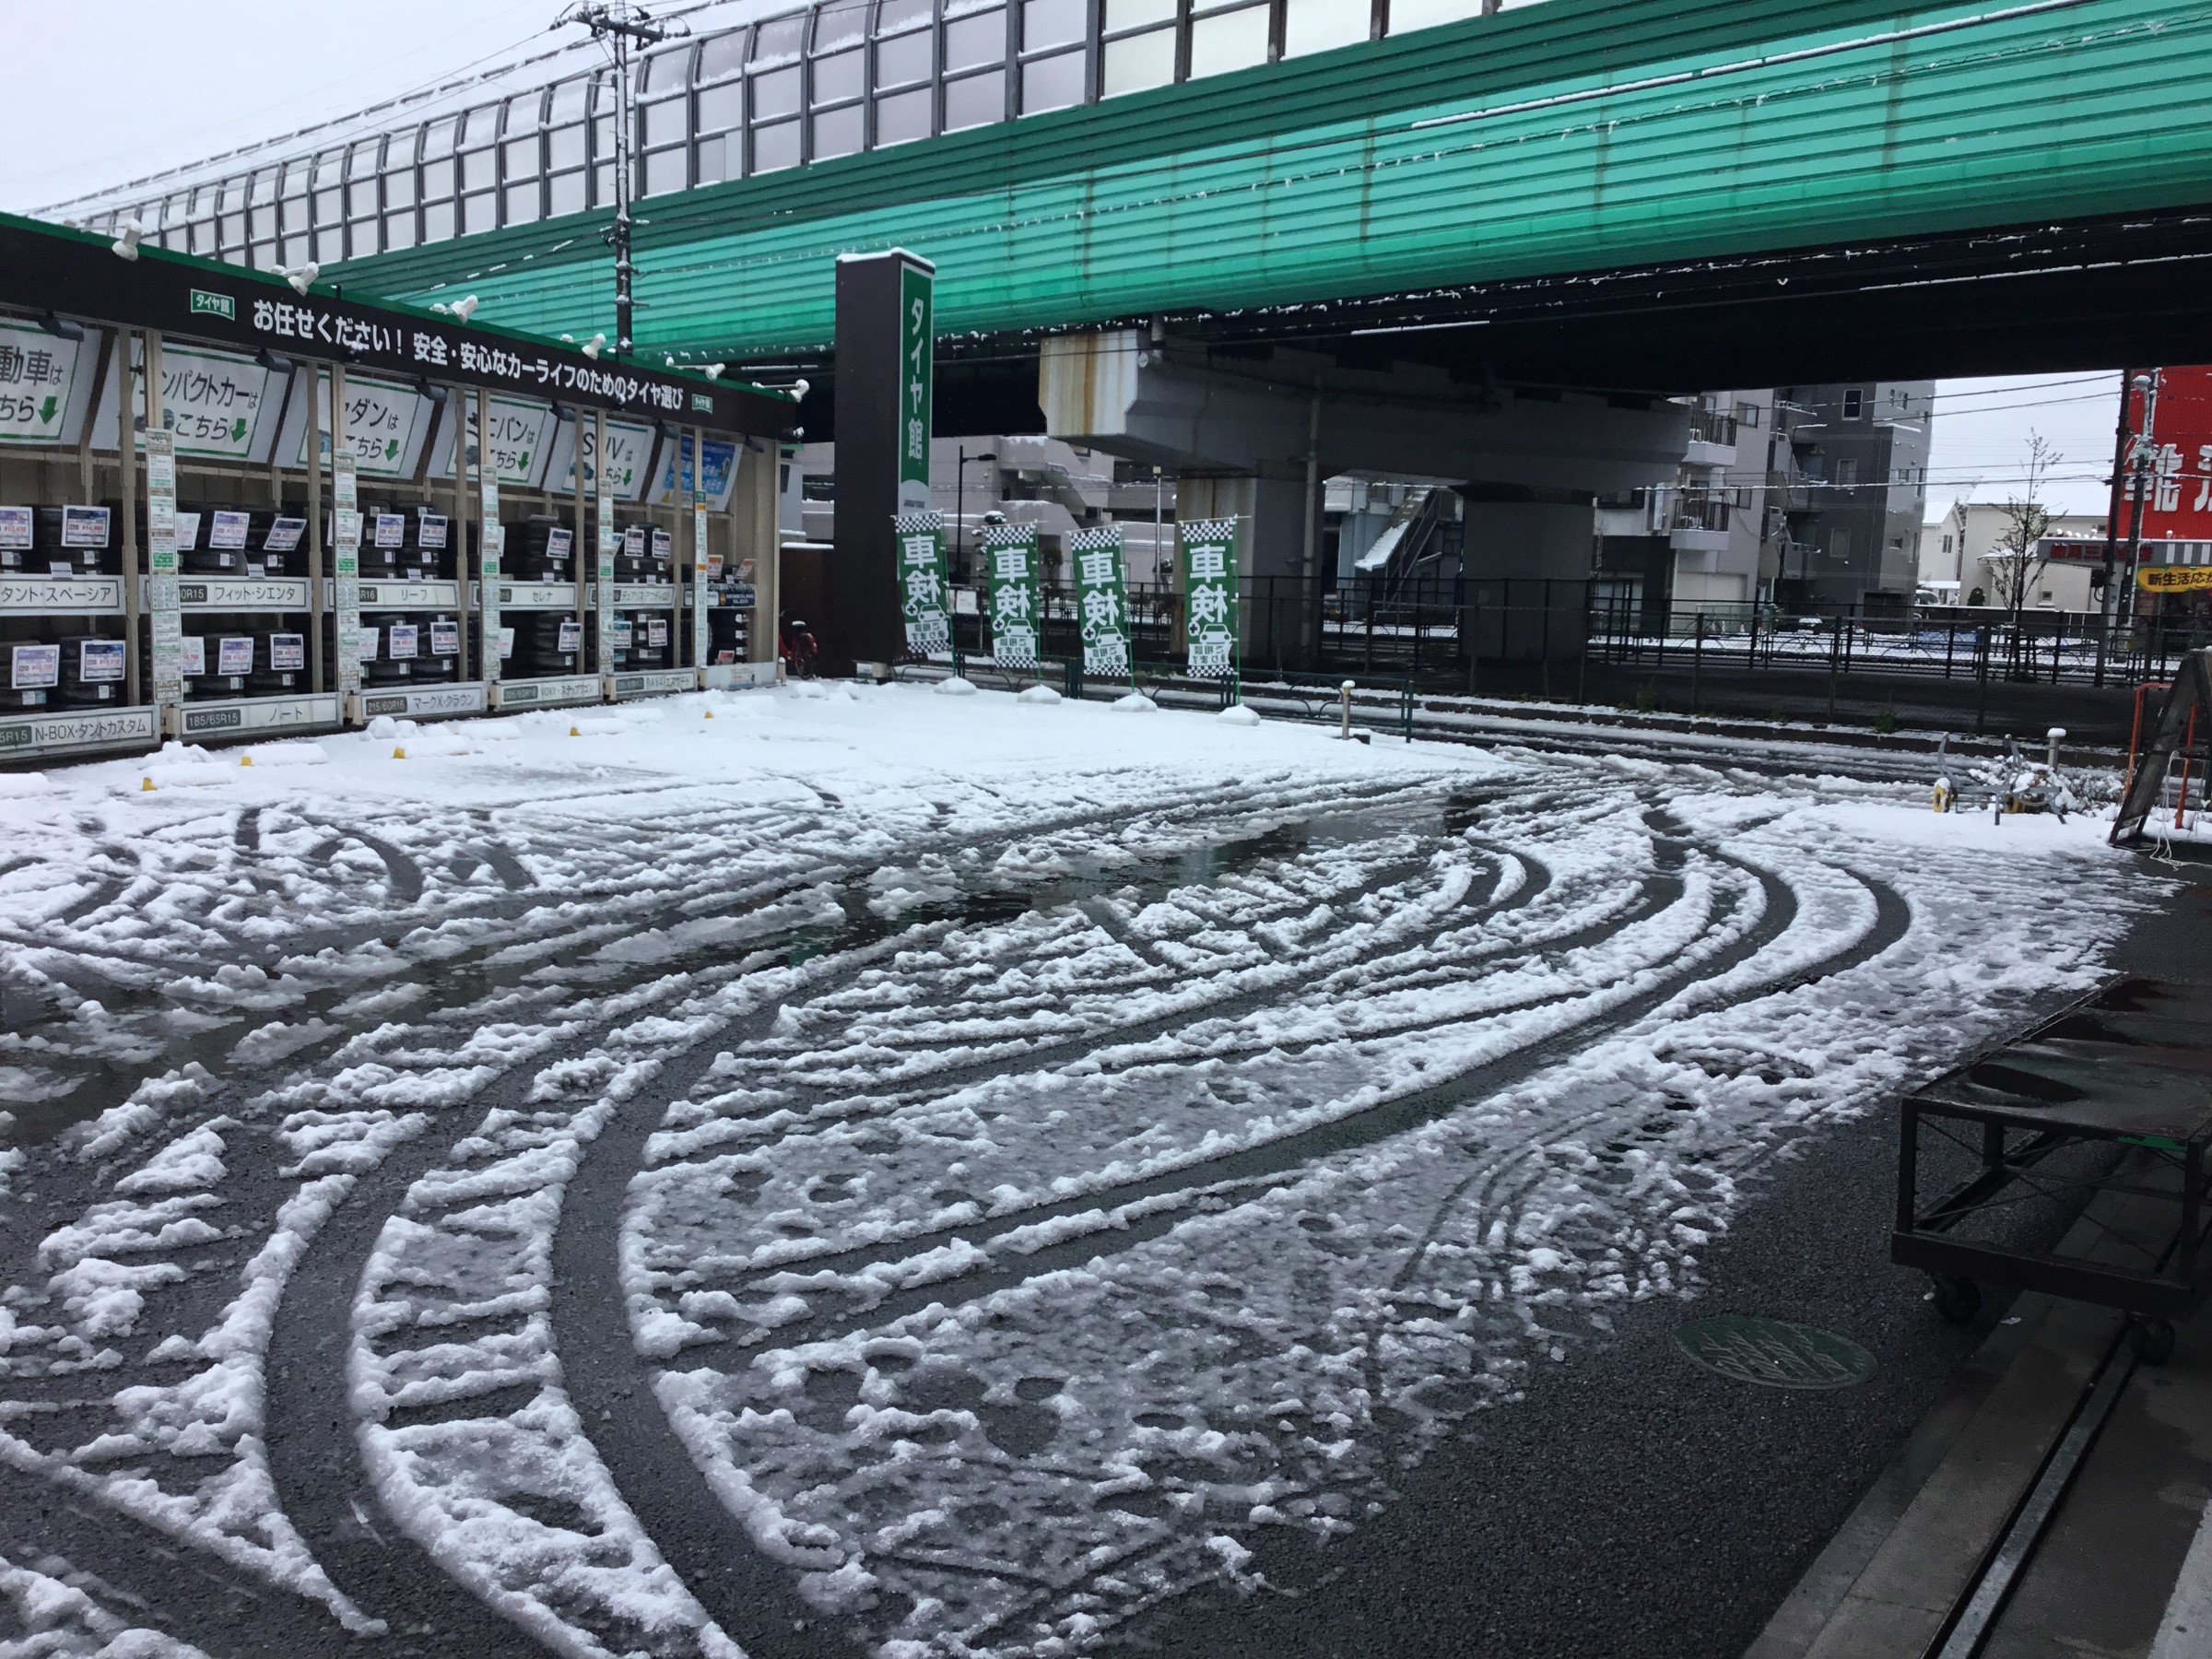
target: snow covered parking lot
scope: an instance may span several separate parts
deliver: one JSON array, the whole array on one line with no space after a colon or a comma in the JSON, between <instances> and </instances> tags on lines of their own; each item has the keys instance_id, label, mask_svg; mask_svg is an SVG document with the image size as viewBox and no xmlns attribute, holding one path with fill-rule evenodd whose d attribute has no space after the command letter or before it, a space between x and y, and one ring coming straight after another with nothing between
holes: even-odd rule
<instances>
[{"instance_id":1,"label":"snow covered parking lot","mask_svg":"<svg viewBox=\"0 0 2212 1659\"><path fill-rule=\"evenodd\" d=\"M0 1161L0 1595L42 1653L342 1652L347 1632L386 1632L379 1651L1047 1655L1108 1646L1129 1618L1224 1581L1266 1594L1260 1544L1275 1529L1340 1539L1392 1503L1394 1478L1482 1411L1513 1411L1533 1368L1575 1365L1632 1302L1697 1294L1700 1258L1783 1151L2091 977L2143 887L2091 824L1934 817L1916 789L1380 741L1187 714L814 685L335 738L0 779L0 1090L12 1115Z\"/></svg>"}]
</instances>

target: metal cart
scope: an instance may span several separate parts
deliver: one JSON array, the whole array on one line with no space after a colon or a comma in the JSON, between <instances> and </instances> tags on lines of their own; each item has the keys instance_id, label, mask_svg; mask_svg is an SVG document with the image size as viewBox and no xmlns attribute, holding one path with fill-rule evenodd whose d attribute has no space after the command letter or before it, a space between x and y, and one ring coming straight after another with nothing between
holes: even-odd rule
<instances>
[{"instance_id":1,"label":"metal cart","mask_svg":"<svg viewBox=\"0 0 2212 1659\"><path fill-rule=\"evenodd\" d=\"M1941 1313L1962 1324L1977 1312L1983 1283L2007 1285L2119 1309L2129 1316L2132 1341L2146 1362L2159 1363L2171 1352L2174 1322L2193 1312L2212 1288L2207 1273L2206 1160L2212 1143L2212 987L2131 978L2112 984L2010 1042L1983 1053L1904 1100L1892 1260L1932 1275ZM2023 1206L2052 1205L2069 1212L2100 1192L2147 1200L2160 1223L2149 1239L2110 1230L2093 1259L2025 1248L2002 1234ZM1924 1178L1947 1161L1966 1165L1967 1173L1931 1202L1921 1196Z\"/></svg>"}]
</instances>

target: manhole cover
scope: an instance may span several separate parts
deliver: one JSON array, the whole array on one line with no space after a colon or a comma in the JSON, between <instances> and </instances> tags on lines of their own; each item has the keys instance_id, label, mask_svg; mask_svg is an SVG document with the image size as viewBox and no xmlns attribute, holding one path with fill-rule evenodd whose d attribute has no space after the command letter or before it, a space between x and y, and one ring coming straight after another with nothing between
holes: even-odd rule
<instances>
[{"instance_id":1,"label":"manhole cover","mask_svg":"<svg viewBox=\"0 0 2212 1659\"><path fill-rule=\"evenodd\" d=\"M1797 1389L1825 1389L1850 1386L1867 1381L1877 1369L1872 1354L1846 1337L1818 1328L1762 1317L1727 1314L1689 1322L1677 1329L1676 1340L1684 1352L1698 1364L1728 1378L1767 1386Z\"/></svg>"}]
</instances>

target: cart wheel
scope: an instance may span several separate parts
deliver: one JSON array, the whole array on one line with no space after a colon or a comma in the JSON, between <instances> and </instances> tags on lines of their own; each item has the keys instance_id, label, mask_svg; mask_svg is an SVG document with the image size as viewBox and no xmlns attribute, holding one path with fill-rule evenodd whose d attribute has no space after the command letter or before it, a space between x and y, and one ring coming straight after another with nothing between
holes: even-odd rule
<instances>
[{"instance_id":1,"label":"cart wheel","mask_svg":"<svg viewBox=\"0 0 2212 1659\"><path fill-rule=\"evenodd\" d=\"M1959 1324L1970 1324L1980 1311L1982 1299L1978 1285L1971 1279L1963 1277L1938 1277L1934 1280L1937 1311L1947 1322Z\"/></svg>"},{"instance_id":2,"label":"cart wheel","mask_svg":"<svg viewBox=\"0 0 2212 1659\"><path fill-rule=\"evenodd\" d=\"M2174 1348L2175 1335L2172 1324L2165 1319L2144 1319L2131 1322L2129 1335L2131 1345L2137 1358L2146 1365L2162 1366L2171 1359Z\"/></svg>"}]
</instances>

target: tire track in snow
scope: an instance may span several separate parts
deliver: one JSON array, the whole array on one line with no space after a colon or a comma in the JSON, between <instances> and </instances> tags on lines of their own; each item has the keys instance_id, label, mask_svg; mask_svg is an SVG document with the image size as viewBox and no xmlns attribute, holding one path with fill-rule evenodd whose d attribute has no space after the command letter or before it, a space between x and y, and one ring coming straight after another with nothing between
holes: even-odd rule
<instances>
[{"instance_id":1,"label":"tire track in snow","mask_svg":"<svg viewBox=\"0 0 2212 1659\"><path fill-rule=\"evenodd\" d=\"M346 1536L345 1519L331 1494L342 1487L357 1490L367 1477L357 1457L349 1460L324 1429L333 1410L342 1407L344 1394L325 1367L316 1365L333 1351L334 1327L348 1327L341 1288L359 1276L401 1195L450 1156L443 1135L434 1135L384 1159L369 1190L357 1192L339 1213L350 1218L344 1236L325 1230L287 1289L305 1292L306 1317L294 1312L277 1325L288 1348L300 1351L301 1362L284 1366L286 1375L308 1378L302 1396L292 1404L287 1458L302 1460L283 1477L300 1495L287 1503L316 1503L303 1523L312 1536ZM414 1578L404 1567L398 1581L363 1547L347 1550L333 1576L358 1586L366 1606L382 1606L385 1595ZM556 1058L542 1058L528 1086L518 1079L508 1084L511 1098L527 1099L537 1079L567 1058L596 1051L594 1043L582 1032L564 1041ZM617 1419L604 1404L594 1422L589 1398L578 1401L587 1437ZM464 1422L476 1414L463 1402L439 1416ZM613 1167L627 1181L627 1166L585 1158L582 1170ZM620 1352L629 1352L619 1297L612 1308L624 1331ZM894 937L923 929L928 923L883 930ZM663 1528L648 1528L648 1535L662 1538L671 1535ZM569 1281L569 1271L555 1274L556 1285ZM711 1563L692 1561L693 1571L705 1571ZM852 932L876 932L865 924ZM635 1017L636 1009L625 1008L621 1017ZM555 1232L557 1251L565 1229ZM555 1352L572 1346L556 1342ZM671 989L662 1001L680 994Z\"/></svg>"}]
</instances>

